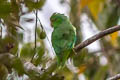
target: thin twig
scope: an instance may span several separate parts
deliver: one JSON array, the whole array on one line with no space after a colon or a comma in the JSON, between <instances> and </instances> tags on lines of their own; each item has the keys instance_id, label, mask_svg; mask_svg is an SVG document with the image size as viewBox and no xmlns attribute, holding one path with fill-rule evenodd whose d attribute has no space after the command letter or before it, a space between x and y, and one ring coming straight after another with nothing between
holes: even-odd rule
<instances>
[{"instance_id":1,"label":"thin twig","mask_svg":"<svg viewBox=\"0 0 120 80\"><path fill-rule=\"evenodd\" d=\"M108 80L116 80L120 79L120 74L118 74L114 76L107 79Z\"/></svg>"},{"instance_id":2,"label":"thin twig","mask_svg":"<svg viewBox=\"0 0 120 80\"><path fill-rule=\"evenodd\" d=\"M32 57L31 62L32 62L34 57L36 53L37 41L36 43L37 33L37 21L38 15L38 11L36 9L36 17L35 30L35 44L34 42L35 46L34 49L34 53Z\"/></svg>"},{"instance_id":3,"label":"thin twig","mask_svg":"<svg viewBox=\"0 0 120 80\"><path fill-rule=\"evenodd\" d=\"M52 47L52 45L47 35L46 29L44 28L39 18L38 19L38 20L42 29L43 32L43 29L46 34L47 39L50 45L52 51L54 54L54 51Z\"/></svg>"},{"instance_id":4,"label":"thin twig","mask_svg":"<svg viewBox=\"0 0 120 80\"><path fill-rule=\"evenodd\" d=\"M0 18L0 38L2 38L2 24L1 26L2 22Z\"/></svg>"},{"instance_id":5,"label":"thin twig","mask_svg":"<svg viewBox=\"0 0 120 80\"><path fill-rule=\"evenodd\" d=\"M93 36L82 42L76 46L75 45L74 51L78 52L85 47L97 40L107 35L120 30L120 25L116 26L114 26L105 30L104 30Z\"/></svg>"},{"instance_id":6,"label":"thin twig","mask_svg":"<svg viewBox=\"0 0 120 80\"><path fill-rule=\"evenodd\" d=\"M38 19L41 29L42 27L42 31L44 31L46 35L46 37L50 45L52 51L54 54L54 50L50 41L47 34L46 30L43 26L40 19L39 18L39 17L36 18ZM35 13L35 12L34 11L34 13Z\"/></svg>"},{"instance_id":7,"label":"thin twig","mask_svg":"<svg viewBox=\"0 0 120 80\"><path fill-rule=\"evenodd\" d=\"M0 38L2 38L2 26L0 27L1 29L0 34Z\"/></svg>"}]
</instances>

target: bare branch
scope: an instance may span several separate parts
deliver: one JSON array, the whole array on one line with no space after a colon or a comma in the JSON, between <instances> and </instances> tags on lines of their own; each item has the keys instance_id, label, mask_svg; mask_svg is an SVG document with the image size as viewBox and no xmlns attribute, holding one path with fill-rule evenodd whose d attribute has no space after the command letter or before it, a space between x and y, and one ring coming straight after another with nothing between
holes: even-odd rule
<instances>
[{"instance_id":1,"label":"bare branch","mask_svg":"<svg viewBox=\"0 0 120 80\"><path fill-rule=\"evenodd\" d=\"M75 47L74 50L76 52L78 52L85 47L97 40L107 35L120 30L120 25L116 26L114 26L105 30L104 30L93 36L89 38L83 42L82 42Z\"/></svg>"},{"instance_id":2,"label":"bare branch","mask_svg":"<svg viewBox=\"0 0 120 80\"><path fill-rule=\"evenodd\" d=\"M32 57L31 62L32 62L36 53L37 41L36 43L37 37L37 25L38 27L37 22L38 14L38 10L36 10L36 16L35 29L35 43L34 41L35 46L34 49L34 53Z\"/></svg>"},{"instance_id":3,"label":"bare branch","mask_svg":"<svg viewBox=\"0 0 120 80\"><path fill-rule=\"evenodd\" d=\"M118 74L114 76L107 79L108 80L116 80L120 79L120 74Z\"/></svg>"}]
</instances>

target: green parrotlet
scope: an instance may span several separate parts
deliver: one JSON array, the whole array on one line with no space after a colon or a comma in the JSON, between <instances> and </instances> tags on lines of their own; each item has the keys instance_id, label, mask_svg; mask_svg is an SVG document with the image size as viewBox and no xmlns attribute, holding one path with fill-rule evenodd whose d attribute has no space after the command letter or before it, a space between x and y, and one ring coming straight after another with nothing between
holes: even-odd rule
<instances>
[{"instance_id":1,"label":"green parrotlet","mask_svg":"<svg viewBox=\"0 0 120 80\"><path fill-rule=\"evenodd\" d=\"M63 14L57 13L55 13L50 17L51 25L54 29L52 33L52 45L56 54L58 62L59 67L60 66L64 66L65 63L69 56L71 52L74 47L74 45L76 41L76 29L71 23L69 19Z\"/></svg>"}]
</instances>

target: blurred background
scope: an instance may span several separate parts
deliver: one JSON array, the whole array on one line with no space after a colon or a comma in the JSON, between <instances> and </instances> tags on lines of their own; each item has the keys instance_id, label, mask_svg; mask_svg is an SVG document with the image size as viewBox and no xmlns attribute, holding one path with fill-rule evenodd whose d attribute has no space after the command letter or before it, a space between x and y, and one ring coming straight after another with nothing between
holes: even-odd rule
<instances>
[{"instance_id":1,"label":"blurred background","mask_svg":"<svg viewBox=\"0 0 120 80\"><path fill-rule=\"evenodd\" d=\"M80 51L78 55L73 55L72 58L67 61L65 66L63 69L57 70L56 69L56 65L52 64L56 61L56 56L53 48L51 42L51 34L53 30L53 29L50 22L50 18L53 13L58 12L56 13L61 13L67 16L70 20L72 24L76 27L77 33L77 40L76 45L80 43L103 30L120 24L120 0L1 0L0 3L0 54L3 54L8 53L13 55L17 57L17 58L13 59L12 66L10 65L12 64L5 64L0 61L0 80L105 80L111 76L118 74L120 71L119 67L120 67L119 61L120 59L120 34L119 32L115 32L104 37L96 41ZM37 74L32 71L30 73L26 73L23 68L23 65L22 67L24 61L29 62L30 62L34 54L34 53L35 48L36 50L36 51L32 64L39 69L43 71L43 72L42 76L38 77L38 74ZM37 29L35 32L36 25L36 11L38 12L37 16ZM4 58L5 62L8 58ZM36 41L36 48L35 47L35 39ZM36 32L36 39L35 38L35 34ZM12 62L8 62L6 63L10 63Z\"/></svg>"}]
</instances>

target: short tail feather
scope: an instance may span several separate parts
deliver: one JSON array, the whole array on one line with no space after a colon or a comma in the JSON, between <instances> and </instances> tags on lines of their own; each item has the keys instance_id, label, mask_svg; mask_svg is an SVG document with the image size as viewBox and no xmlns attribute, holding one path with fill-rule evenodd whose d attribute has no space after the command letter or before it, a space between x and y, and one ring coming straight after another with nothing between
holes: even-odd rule
<instances>
[{"instance_id":1,"label":"short tail feather","mask_svg":"<svg viewBox=\"0 0 120 80\"><path fill-rule=\"evenodd\" d=\"M70 53L71 53L72 49L68 50L67 50L62 53L58 56L57 55L58 67L64 67L66 62L69 57Z\"/></svg>"}]
</instances>

